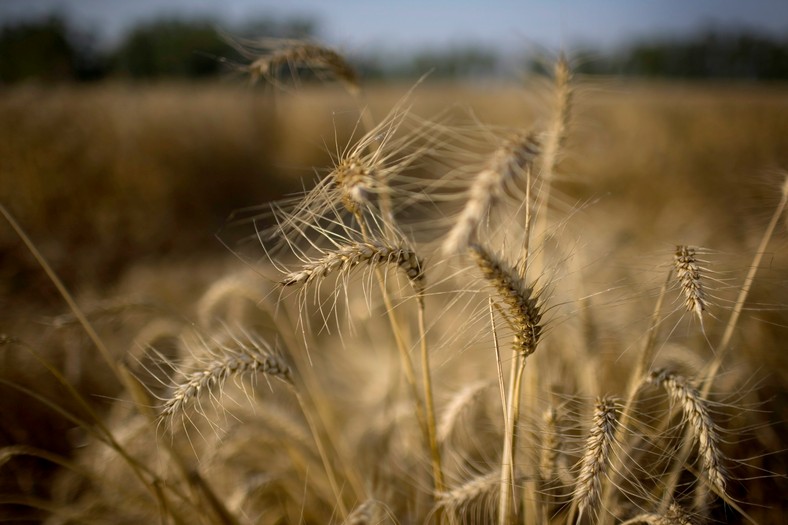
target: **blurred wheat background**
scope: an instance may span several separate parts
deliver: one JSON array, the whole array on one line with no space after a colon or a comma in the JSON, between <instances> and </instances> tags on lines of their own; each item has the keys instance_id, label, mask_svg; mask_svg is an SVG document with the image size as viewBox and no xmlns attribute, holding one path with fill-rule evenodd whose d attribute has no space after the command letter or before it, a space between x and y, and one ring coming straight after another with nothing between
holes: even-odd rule
<instances>
[{"instance_id":1,"label":"blurred wheat background","mask_svg":"<svg viewBox=\"0 0 788 525\"><path fill-rule=\"evenodd\" d=\"M300 70L297 81L249 83L245 59L230 46L186 39L186 44L206 53L191 70L202 79L136 76L131 44L111 61L73 62L32 74L19 65L33 60L11 45L0 49L0 199L75 298L114 361L133 371L147 389L142 398L118 377L10 223L0 229L0 519L16 523L132 523L155 516L163 523L298 523L492 522L503 519L496 492L458 505L465 480L500 479L500 405L494 356L479 352L491 330L484 300L430 324L436 408L444 418L461 396L486 396L457 429L444 427L446 486L432 491L428 454L421 455L412 409L402 409L396 356L375 335L389 329L374 313L378 298L348 296L352 329L332 320L312 334L317 369L305 373L306 356L290 357L304 378L328 392L323 400L296 400L275 381L271 391L261 371L250 383L227 381L244 393L223 397L211 394L199 412L174 425L157 418L179 376L200 363L184 363L184 350L204 347L201 334L239 328L247 335L228 341L214 336L244 363L245 348L284 329L271 304L288 297L270 277L272 251L249 263L238 247L255 229L228 224L232 213L306 191L335 165L338 150L358 140L362 106L377 123L409 92L410 114L431 118L456 110L482 125L472 133L467 123L452 136L484 137L485 130L546 128L555 112L554 53L489 75L440 65L486 63L486 55L428 55L389 70L359 61L363 99L352 96L340 84ZM551 351L582 341L598 391L583 390L583 376L538 354L528 364L545 376L533 390L535 412L522 414L523 458L538 457L543 408L566 410L565 438L579 470L595 396L615 395L623 408L629 376L678 244L697 247L710 298L701 320L684 310L678 284L668 298L659 332L660 352L675 353L685 376L698 380L725 325L767 224L781 200L788 164L788 93L784 69L769 80L659 77L579 53L568 58L573 69L571 119L557 166L551 235L563 255L551 260L545 250L552 316L545 337ZM727 498L691 512L690 522L778 523L786 511L788 360L785 351L788 298L788 218L782 214L761 262L735 335L733 349L710 396L728 476ZM170 509L138 487L130 468L116 465L120 447L101 446L103 426L142 464L204 506ZM513 523L564 522L577 516L564 499L571 490L539 487L541 515L513 511ZM329 438L344 494L338 498L315 444L311 410L344 432ZM576 517L587 522L625 522L642 511L642 520L657 519L635 495L631 503ZM426 264L451 267L482 290L479 269L431 256ZM309 36L304 23L255 36ZM454 340L456 330L465 323L487 335ZM21 43L28 28L4 30L5 42ZM358 464L346 469L344 447L356 447ZM135 405L156 411L152 419L130 417ZM423 183L441 179L440 170L424 168ZM785 42L775 44L776 62L785 66ZM348 340L372 341L366 356ZM498 309L498 329L508 335L507 317ZM503 366L509 368L509 340L502 341ZM697 490L684 471L685 497ZM683 523L681 515L662 515L665 523ZM527 494L530 477L512 481ZM261 218L260 228L272 226L276 213ZM526 496L515 496L514 507L528 508ZM436 71L416 86L416 78L432 67ZM660 405L652 391L645 408ZM168 445L177 451L178 462L165 454ZM158 35L184 30L164 25ZM42 24L51 33L62 20ZM670 385L670 375L650 378ZM435 297L451 293L436 285Z\"/></svg>"}]
</instances>

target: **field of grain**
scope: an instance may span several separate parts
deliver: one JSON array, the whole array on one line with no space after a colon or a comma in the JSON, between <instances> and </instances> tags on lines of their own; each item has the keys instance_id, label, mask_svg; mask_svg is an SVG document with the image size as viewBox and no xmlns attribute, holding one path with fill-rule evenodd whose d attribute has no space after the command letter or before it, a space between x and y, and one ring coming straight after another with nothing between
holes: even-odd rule
<instances>
[{"instance_id":1,"label":"field of grain","mask_svg":"<svg viewBox=\"0 0 788 525\"><path fill-rule=\"evenodd\" d=\"M640 83L578 78L562 83L560 79L513 79L510 83L364 86L358 97L331 83L279 90L233 82L222 84L113 85L5 88L0 101L0 202L59 277L79 307L70 308L9 219L0 228L0 516L16 522L87 523L591 523L777 522L785 508L788 362L784 349L788 322L788 221L784 212L788 159L788 96L783 86Z\"/></svg>"}]
</instances>

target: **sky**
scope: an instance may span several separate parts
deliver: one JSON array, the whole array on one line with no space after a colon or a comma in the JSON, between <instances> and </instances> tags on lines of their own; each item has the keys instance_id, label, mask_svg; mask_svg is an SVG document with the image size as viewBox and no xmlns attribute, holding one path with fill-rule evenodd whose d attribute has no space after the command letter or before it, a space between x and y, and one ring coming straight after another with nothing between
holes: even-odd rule
<instances>
[{"instance_id":1,"label":"sky","mask_svg":"<svg viewBox=\"0 0 788 525\"><path fill-rule=\"evenodd\" d=\"M284 20L296 17L306 17L317 22L318 35L326 44L340 47L346 51L362 53L367 50L408 51L470 44L486 46L499 51L532 47L571 51L573 47L585 46L604 50L633 40L663 35L681 36L703 28L741 28L773 35L788 35L788 0L431 0L92 0L0 0L0 26L58 13L81 28L97 33L101 40L110 45L137 23L163 16L174 17L213 18L220 28L227 30L240 23L265 17Z\"/></svg>"}]
</instances>

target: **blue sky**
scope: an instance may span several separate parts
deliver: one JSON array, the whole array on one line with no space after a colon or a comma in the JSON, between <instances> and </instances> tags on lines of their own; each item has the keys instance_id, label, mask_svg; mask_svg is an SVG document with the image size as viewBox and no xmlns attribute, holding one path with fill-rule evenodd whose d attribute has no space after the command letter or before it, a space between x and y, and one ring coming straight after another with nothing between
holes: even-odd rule
<instances>
[{"instance_id":1,"label":"blue sky","mask_svg":"<svg viewBox=\"0 0 788 525\"><path fill-rule=\"evenodd\" d=\"M0 0L0 25L58 12L83 28L95 31L108 43L118 39L128 28L141 21L161 16L208 17L216 19L219 26L228 29L241 22L269 16L280 20L303 15L318 22L319 36L327 43L358 54L371 49L411 51L418 48L468 44L483 44L499 50L544 46L549 49L571 48L582 45L604 48L655 35L683 35L704 27L742 27L775 35L788 35L788 0L601 0L597 1L561 0L335 0Z\"/></svg>"}]
</instances>

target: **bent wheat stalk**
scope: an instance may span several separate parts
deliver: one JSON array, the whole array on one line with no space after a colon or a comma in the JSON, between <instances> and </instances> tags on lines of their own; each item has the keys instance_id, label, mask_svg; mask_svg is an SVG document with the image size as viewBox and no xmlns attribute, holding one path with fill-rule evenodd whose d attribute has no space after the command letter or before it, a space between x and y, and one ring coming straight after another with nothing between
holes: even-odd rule
<instances>
[{"instance_id":1,"label":"bent wheat stalk","mask_svg":"<svg viewBox=\"0 0 788 525\"><path fill-rule=\"evenodd\" d=\"M527 286L519 272L489 252L479 244L471 244L470 250L483 276L496 290L500 298L508 308L509 321L514 330L512 376L507 404L501 478L499 513L498 519L500 524L508 523L511 518L511 502L510 498L513 488L516 442L516 427L519 416L521 384L526 358L534 352L541 334L541 313L537 294L532 287Z\"/></svg>"}]
</instances>

